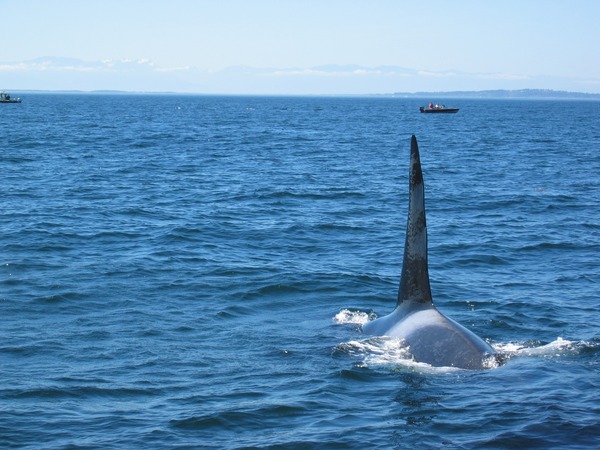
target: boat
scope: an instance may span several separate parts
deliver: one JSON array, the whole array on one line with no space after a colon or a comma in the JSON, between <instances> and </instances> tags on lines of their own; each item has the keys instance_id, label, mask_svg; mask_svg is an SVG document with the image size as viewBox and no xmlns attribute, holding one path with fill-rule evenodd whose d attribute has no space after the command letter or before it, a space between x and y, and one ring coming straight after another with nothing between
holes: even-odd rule
<instances>
[{"instance_id":1,"label":"boat","mask_svg":"<svg viewBox=\"0 0 600 450\"><path fill-rule=\"evenodd\" d=\"M455 113L459 111L459 108L448 108L444 105L433 105L435 106L430 105L428 108L422 107L420 107L420 112L423 113Z\"/></svg>"},{"instance_id":2,"label":"boat","mask_svg":"<svg viewBox=\"0 0 600 450\"><path fill-rule=\"evenodd\" d=\"M0 92L0 103L21 103L21 99L19 98L12 98L8 93L4 92Z\"/></svg>"}]
</instances>

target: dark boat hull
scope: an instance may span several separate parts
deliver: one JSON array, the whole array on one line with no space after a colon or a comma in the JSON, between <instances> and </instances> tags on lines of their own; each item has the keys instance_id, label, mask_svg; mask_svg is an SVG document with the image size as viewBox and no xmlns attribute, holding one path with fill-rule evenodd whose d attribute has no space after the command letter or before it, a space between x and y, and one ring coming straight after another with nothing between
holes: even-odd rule
<instances>
[{"instance_id":1,"label":"dark boat hull","mask_svg":"<svg viewBox=\"0 0 600 450\"><path fill-rule=\"evenodd\" d=\"M440 113L444 113L448 114L449 113L455 113L459 111L459 108L437 108L432 109L426 108L421 107L420 110L421 113L433 113L435 114Z\"/></svg>"}]
</instances>

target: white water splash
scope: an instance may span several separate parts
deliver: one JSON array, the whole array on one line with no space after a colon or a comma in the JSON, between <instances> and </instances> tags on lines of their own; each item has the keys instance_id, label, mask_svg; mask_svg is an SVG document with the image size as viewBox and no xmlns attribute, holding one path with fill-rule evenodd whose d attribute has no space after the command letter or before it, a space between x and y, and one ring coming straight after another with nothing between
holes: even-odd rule
<instances>
[{"instance_id":1,"label":"white water splash","mask_svg":"<svg viewBox=\"0 0 600 450\"><path fill-rule=\"evenodd\" d=\"M336 349L361 360L357 365L364 368L371 367L399 367L412 368L422 371L433 373L444 373L462 370L458 368L448 367L435 367L425 363L417 362L414 358L406 341L402 339L383 336L351 341L338 345ZM493 349L497 352L497 355L492 355L484 361L484 368L489 369L496 369L502 366L507 360L517 357L534 357L549 358L560 357L579 353L588 344L581 342L570 341L559 337L553 342L535 347L528 346L524 343L502 343L492 344Z\"/></svg>"},{"instance_id":2,"label":"white water splash","mask_svg":"<svg viewBox=\"0 0 600 450\"><path fill-rule=\"evenodd\" d=\"M354 311L346 309L342 309L339 313L334 316L333 321L338 324L351 324L362 325L374 319L374 314L361 311Z\"/></svg>"},{"instance_id":3,"label":"white water splash","mask_svg":"<svg viewBox=\"0 0 600 450\"><path fill-rule=\"evenodd\" d=\"M559 336L556 340L547 344L538 346L527 346L526 343L499 343L493 345L494 350L509 357L522 356L530 356L550 358L551 357L560 357L569 354L577 354L585 344L585 343L566 340Z\"/></svg>"},{"instance_id":4,"label":"white water splash","mask_svg":"<svg viewBox=\"0 0 600 450\"><path fill-rule=\"evenodd\" d=\"M358 357L361 361L356 365L363 368L372 367L390 367L395 369L400 367L416 369L423 372L445 373L447 372L461 370L456 368L448 367L434 367L426 363L417 362L410 352L410 348L404 339L383 336L379 337L372 337L367 339L352 341L338 345L336 349L353 357Z\"/></svg>"}]
</instances>

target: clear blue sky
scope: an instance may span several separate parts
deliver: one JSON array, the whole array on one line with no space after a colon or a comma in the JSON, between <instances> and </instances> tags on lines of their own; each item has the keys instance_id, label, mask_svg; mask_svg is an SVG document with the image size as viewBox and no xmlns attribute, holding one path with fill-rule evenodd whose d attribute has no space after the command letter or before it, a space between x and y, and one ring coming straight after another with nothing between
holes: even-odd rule
<instances>
[{"instance_id":1,"label":"clear blue sky","mask_svg":"<svg viewBox=\"0 0 600 450\"><path fill-rule=\"evenodd\" d=\"M3 22L0 31L0 89L85 89L165 90L208 93L323 94L385 93L398 91L507 89L538 88L600 93L600 1L594 0L408 0L5 0L0 0Z\"/></svg>"}]
</instances>

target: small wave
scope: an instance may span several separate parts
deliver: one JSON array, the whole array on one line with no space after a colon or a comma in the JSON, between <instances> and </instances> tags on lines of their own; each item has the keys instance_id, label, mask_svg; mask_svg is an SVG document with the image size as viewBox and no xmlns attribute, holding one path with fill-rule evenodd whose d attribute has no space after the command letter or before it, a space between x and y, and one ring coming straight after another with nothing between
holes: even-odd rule
<instances>
[{"instance_id":1,"label":"small wave","mask_svg":"<svg viewBox=\"0 0 600 450\"><path fill-rule=\"evenodd\" d=\"M306 408L301 405L283 405L279 404L267 405L263 405L259 404L256 408L248 408L225 410L221 411L217 410L206 414L171 420L170 425L175 428L187 430L227 429L233 427L245 427L254 428L264 426L266 421L278 421L285 417L289 418L298 416L306 412Z\"/></svg>"},{"instance_id":2,"label":"small wave","mask_svg":"<svg viewBox=\"0 0 600 450\"><path fill-rule=\"evenodd\" d=\"M8 396L18 399L26 398L43 399L57 399L80 398L114 398L121 399L125 397L132 397L145 396L155 393L150 389L146 389L130 387L117 387L111 388L92 386L83 386L65 387L54 386L50 387L35 388L27 390L16 390L13 392L8 392Z\"/></svg>"},{"instance_id":3,"label":"small wave","mask_svg":"<svg viewBox=\"0 0 600 450\"><path fill-rule=\"evenodd\" d=\"M252 313L252 309L244 306L238 305L233 305L225 308L217 313L217 317L221 319L229 319L248 316Z\"/></svg>"},{"instance_id":4,"label":"small wave","mask_svg":"<svg viewBox=\"0 0 600 450\"><path fill-rule=\"evenodd\" d=\"M359 231L365 229L362 227L348 224L340 223L323 223L316 226L316 230L329 231L335 231L333 232L340 231Z\"/></svg>"},{"instance_id":5,"label":"small wave","mask_svg":"<svg viewBox=\"0 0 600 450\"><path fill-rule=\"evenodd\" d=\"M313 200L330 199L364 198L365 196L363 193L349 190L347 191L326 191L322 192L304 191L295 191L291 190L284 190L269 192L257 193L257 198L262 199L272 199L295 198L309 199Z\"/></svg>"},{"instance_id":6,"label":"small wave","mask_svg":"<svg viewBox=\"0 0 600 450\"><path fill-rule=\"evenodd\" d=\"M540 242L538 243L525 245L521 247L518 251L526 251L549 250L579 250L585 247L576 243L568 242Z\"/></svg>"},{"instance_id":7,"label":"small wave","mask_svg":"<svg viewBox=\"0 0 600 450\"><path fill-rule=\"evenodd\" d=\"M474 266L478 266L482 264L486 264L494 266L503 265L508 265L509 263L507 259L492 255L475 254L468 257L456 259L457 260L452 261L452 264L458 264L465 267Z\"/></svg>"}]
</instances>

